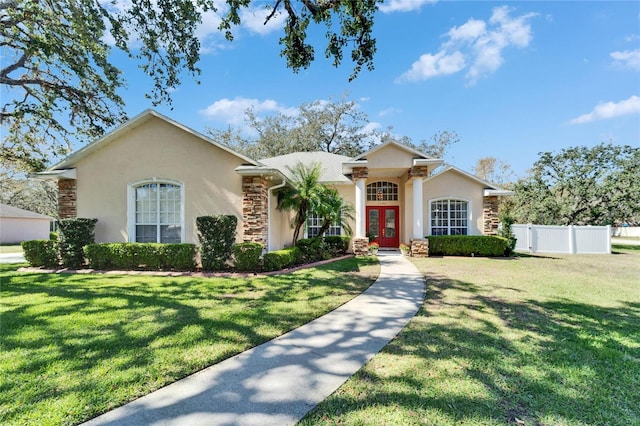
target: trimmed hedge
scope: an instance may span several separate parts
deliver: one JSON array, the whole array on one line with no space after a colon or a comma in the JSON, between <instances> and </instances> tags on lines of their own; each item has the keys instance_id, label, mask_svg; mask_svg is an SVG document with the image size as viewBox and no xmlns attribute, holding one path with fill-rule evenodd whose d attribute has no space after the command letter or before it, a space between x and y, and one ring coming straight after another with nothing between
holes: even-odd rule
<instances>
[{"instance_id":1,"label":"trimmed hedge","mask_svg":"<svg viewBox=\"0 0 640 426\"><path fill-rule=\"evenodd\" d=\"M497 236L477 236L455 235L451 236L444 235L440 236L427 236L429 243L429 255L458 256L480 256L493 257L504 256L510 243L508 239Z\"/></svg>"},{"instance_id":2,"label":"trimmed hedge","mask_svg":"<svg viewBox=\"0 0 640 426\"><path fill-rule=\"evenodd\" d=\"M322 238L318 237L311 238L301 239L296 242L296 247L300 248L302 255L302 263L310 263L315 261L324 260L328 259L332 257L329 251Z\"/></svg>"},{"instance_id":3,"label":"trimmed hedge","mask_svg":"<svg viewBox=\"0 0 640 426\"><path fill-rule=\"evenodd\" d=\"M263 245L255 242L244 242L233 245L232 249L234 257L234 264L236 269L240 271L257 271L260 266L260 256L262 253Z\"/></svg>"},{"instance_id":4,"label":"trimmed hedge","mask_svg":"<svg viewBox=\"0 0 640 426\"><path fill-rule=\"evenodd\" d=\"M345 254L349 248L351 238L346 236L324 236L324 242L327 248L333 256L336 256Z\"/></svg>"},{"instance_id":5,"label":"trimmed hedge","mask_svg":"<svg viewBox=\"0 0 640 426\"><path fill-rule=\"evenodd\" d=\"M83 249L86 245L94 243L95 238L94 229L98 219L92 218L76 218L74 219L63 219L59 221L60 237L59 245L60 255L63 265L70 268L81 268L85 263L84 253Z\"/></svg>"},{"instance_id":6,"label":"trimmed hedge","mask_svg":"<svg viewBox=\"0 0 640 426\"><path fill-rule=\"evenodd\" d=\"M204 216L195 218L198 231L198 236L201 246L201 259L203 271L212 271L223 270L227 268L226 261L231 258L233 245L235 241L237 222L237 217L232 215L220 215L216 216Z\"/></svg>"},{"instance_id":7,"label":"trimmed hedge","mask_svg":"<svg viewBox=\"0 0 640 426\"><path fill-rule=\"evenodd\" d=\"M265 253L263 257L263 267L265 271L273 271L285 269L296 265L302 263L302 252L299 247L290 247L284 249Z\"/></svg>"},{"instance_id":8,"label":"trimmed hedge","mask_svg":"<svg viewBox=\"0 0 640 426\"><path fill-rule=\"evenodd\" d=\"M100 243L87 245L84 250L90 267L95 269L148 270L163 270L192 271L196 269L196 264L195 260L196 248L194 244L129 243Z\"/></svg>"},{"instance_id":9,"label":"trimmed hedge","mask_svg":"<svg viewBox=\"0 0 640 426\"><path fill-rule=\"evenodd\" d=\"M49 240L30 240L28 241L23 241L21 244L26 261L33 267L38 267L55 268L59 267L58 246L57 241Z\"/></svg>"}]
</instances>

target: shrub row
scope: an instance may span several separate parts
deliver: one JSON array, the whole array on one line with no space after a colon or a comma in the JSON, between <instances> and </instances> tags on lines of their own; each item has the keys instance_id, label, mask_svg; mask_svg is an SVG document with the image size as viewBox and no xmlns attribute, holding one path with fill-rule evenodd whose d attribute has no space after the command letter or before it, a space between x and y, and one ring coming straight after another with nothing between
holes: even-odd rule
<instances>
[{"instance_id":1,"label":"shrub row","mask_svg":"<svg viewBox=\"0 0 640 426\"><path fill-rule=\"evenodd\" d=\"M148 270L163 270L192 271L196 269L195 257L196 253L196 246L192 244L131 243L98 243L85 246L84 251L90 267L96 269Z\"/></svg>"},{"instance_id":2,"label":"shrub row","mask_svg":"<svg viewBox=\"0 0 640 426\"><path fill-rule=\"evenodd\" d=\"M23 241L21 244L24 254L26 260L30 265L35 267L56 268L59 266L58 247L57 241L47 240L31 240L27 241Z\"/></svg>"},{"instance_id":3,"label":"shrub row","mask_svg":"<svg viewBox=\"0 0 640 426\"><path fill-rule=\"evenodd\" d=\"M302 252L299 247L290 247L281 250L273 251L264 254L263 259L263 267L265 271L273 271L285 269L302 263Z\"/></svg>"},{"instance_id":4,"label":"shrub row","mask_svg":"<svg viewBox=\"0 0 640 426\"><path fill-rule=\"evenodd\" d=\"M195 218L198 231L198 236L201 246L201 260L203 270L210 271L223 270L227 268L226 262L232 256L232 250L235 240L237 224L237 217L230 215L220 215L216 216L204 216Z\"/></svg>"},{"instance_id":5,"label":"shrub row","mask_svg":"<svg viewBox=\"0 0 640 426\"><path fill-rule=\"evenodd\" d=\"M260 259L263 248L262 244L251 242L246 242L233 245L232 249L234 257L234 262L235 268L239 271L251 272L260 270Z\"/></svg>"},{"instance_id":6,"label":"shrub row","mask_svg":"<svg viewBox=\"0 0 640 426\"><path fill-rule=\"evenodd\" d=\"M458 235L448 236L445 235L441 236L427 236L429 243L429 255L458 256L470 256L474 255L491 257L504 256L508 254L510 243L508 239L497 236L472 236Z\"/></svg>"}]
</instances>

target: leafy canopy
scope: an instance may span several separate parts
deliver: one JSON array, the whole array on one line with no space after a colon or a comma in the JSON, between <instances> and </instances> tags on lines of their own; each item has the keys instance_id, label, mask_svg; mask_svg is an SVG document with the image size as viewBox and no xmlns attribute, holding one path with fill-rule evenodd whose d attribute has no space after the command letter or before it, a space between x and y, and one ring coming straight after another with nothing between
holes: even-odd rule
<instances>
[{"instance_id":1,"label":"leafy canopy","mask_svg":"<svg viewBox=\"0 0 640 426\"><path fill-rule=\"evenodd\" d=\"M265 24L281 13L285 16L281 55L286 58L287 66L296 72L309 66L315 58L315 49L306 39L311 25L325 24L327 44L324 54L337 66L342 62L344 50L350 49L350 56L354 66L350 79L356 78L363 66L372 70L376 46L372 31L378 0L273 0L268 2L247 0L141 0L119 1L89 0L7 0L0 2L0 22L2 63L0 67L0 82L3 92L0 124L4 127L1 154L8 164L17 165L30 171L42 169L51 157L67 153L71 142L77 138L93 139L103 134L106 129L124 121L123 100L117 92L126 85L123 75L110 61L113 46L131 57L152 80L153 88L148 95L156 105L171 102L170 93L179 85L184 71L195 77L201 72L198 66L201 46L196 31L206 12L216 12L220 18L219 30L231 41L236 26L241 25L241 10L254 7L268 10Z\"/></svg>"},{"instance_id":2,"label":"leafy canopy","mask_svg":"<svg viewBox=\"0 0 640 426\"><path fill-rule=\"evenodd\" d=\"M558 153L546 152L540 153L540 158L534 165L530 175L515 184L512 211L517 221L524 223L531 223L553 225L613 225L625 223L635 224L640 223L640 149L629 146L601 143L591 148L580 146L564 149Z\"/></svg>"}]
</instances>

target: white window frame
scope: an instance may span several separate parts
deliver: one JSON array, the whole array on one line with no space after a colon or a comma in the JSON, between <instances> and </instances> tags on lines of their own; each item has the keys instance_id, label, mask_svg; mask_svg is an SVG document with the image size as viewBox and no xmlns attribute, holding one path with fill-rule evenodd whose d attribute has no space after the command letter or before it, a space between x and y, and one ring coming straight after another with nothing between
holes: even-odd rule
<instances>
[{"instance_id":1,"label":"white window frame","mask_svg":"<svg viewBox=\"0 0 640 426\"><path fill-rule=\"evenodd\" d=\"M180 223L181 229L180 242L185 243L185 188L184 183L173 179L159 178L155 177L129 183L127 186L127 222L128 242L136 242L136 189L142 185L153 184L165 184L178 186L180 189ZM158 242L160 238L159 231L156 240Z\"/></svg>"},{"instance_id":2,"label":"white window frame","mask_svg":"<svg viewBox=\"0 0 640 426\"><path fill-rule=\"evenodd\" d=\"M311 226L309 223L310 220L321 219L312 212L306 216L308 217L305 222L304 233L304 238L309 238L309 231L308 233L310 227L319 228L321 227L321 223L319 226ZM332 224L329 228L325 234L325 236L340 236L344 235L344 231L341 225L336 225ZM333 229L335 230L338 229L340 234L333 234L329 232Z\"/></svg>"},{"instance_id":3,"label":"white window frame","mask_svg":"<svg viewBox=\"0 0 640 426\"><path fill-rule=\"evenodd\" d=\"M451 228L462 228L458 226L451 226L451 219L450 215L451 211L450 206L450 202L453 201L465 202L467 204L466 229L466 234L462 234L464 235L472 235L472 204L470 200L464 198L452 196L450 197L444 197L436 198L428 200L428 213L429 235L433 235L432 212L432 205L434 202L447 201L448 203L447 231L447 235L451 235ZM440 225L435 228L442 228ZM461 234L454 234L457 235L461 235Z\"/></svg>"},{"instance_id":4,"label":"white window frame","mask_svg":"<svg viewBox=\"0 0 640 426\"><path fill-rule=\"evenodd\" d=\"M400 188L398 184L394 182L381 180L368 183L365 188L366 194L366 202L387 201L399 201L399 194Z\"/></svg>"}]
</instances>

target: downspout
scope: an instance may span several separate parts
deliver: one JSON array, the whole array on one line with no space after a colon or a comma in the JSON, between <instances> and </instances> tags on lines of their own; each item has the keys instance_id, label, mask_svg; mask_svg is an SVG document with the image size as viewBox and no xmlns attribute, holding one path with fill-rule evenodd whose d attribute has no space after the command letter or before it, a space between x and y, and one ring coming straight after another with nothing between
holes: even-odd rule
<instances>
[{"instance_id":1,"label":"downspout","mask_svg":"<svg viewBox=\"0 0 640 426\"><path fill-rule=\"evenodd\" d=\"M279 189L285 186L286 180L283 178L281 183L277 185L273 186L268 189L268 213L267 211L268 219L268 237L267 252L270 252L272 244L271 243L272 236L271 223L271 199L273 194L273 190Z\"/></svg>"}]
</instances>

